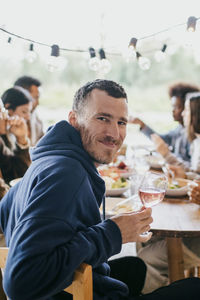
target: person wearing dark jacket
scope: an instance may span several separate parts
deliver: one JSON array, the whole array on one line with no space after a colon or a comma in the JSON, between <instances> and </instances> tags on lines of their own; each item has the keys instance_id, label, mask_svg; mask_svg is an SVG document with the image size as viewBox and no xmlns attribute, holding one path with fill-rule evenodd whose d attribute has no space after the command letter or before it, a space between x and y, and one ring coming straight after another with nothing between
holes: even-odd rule
<instances>
[{"instance_id":1,"label":"person wearing dark jacket","mask_svg":"<svg viewBox=\"0 0 200 300\"><path fill-rule=\"evenodd\" d=\"M115 278L110 276L110 268L107 260L113 255L119 252L123 243L148 240L152 235L144 236L140 234L150 229L150 225L152 221L150 208L144 208L140 211L121 215L102 221L99 209L105 194L105 185L96 168L100 164L106 164L110 162L122 144L126 134L126 126L128 118L127 97L122 87L112 81L99 79L88 83L78 90L75 96L72 110L69 114L69 122L62 121L51 127L31 152L32 163L21 181L12 187L0 203L0 224L5 236L9 252L4 275L4 288L9 298L15 300L46 299L72 299L71 295L61 291L67 286L71 284L74 272L83 261L93 266L93 288L94 300L157 299L198 299L200 291L200 279L186 279L148 295L139 296L139 292L133 292L138 289L137 282L138 271L144 264L137 258L130 258L130 261L135 261L135 270L133 265L128 265L135 273L135 277L129 276L129 287L120 275L124 264L118 264L118 271L115 263L111 264L111 274L115 274ZM124 278L131 271L127 267Z\"/></svg>"}]
</instances>

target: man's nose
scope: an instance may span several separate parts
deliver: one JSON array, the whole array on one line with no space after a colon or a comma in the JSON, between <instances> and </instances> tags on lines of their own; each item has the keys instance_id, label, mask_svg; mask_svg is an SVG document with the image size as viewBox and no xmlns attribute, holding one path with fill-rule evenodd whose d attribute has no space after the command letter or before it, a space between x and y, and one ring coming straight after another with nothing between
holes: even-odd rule
<instances>
[{"instance_id":1,"label":"man's nose","mask_svg":"<svg viewBox=\"0 0 200 300\"><path fill-rule=\"evenodd\" d=\"M112 136L112 138L117 140L118 138L119 140L119 127L118 123L113 122L113 124L112 122L108 128L107 133L108 134L111 136Z\"/></svg>"}]
</instances>

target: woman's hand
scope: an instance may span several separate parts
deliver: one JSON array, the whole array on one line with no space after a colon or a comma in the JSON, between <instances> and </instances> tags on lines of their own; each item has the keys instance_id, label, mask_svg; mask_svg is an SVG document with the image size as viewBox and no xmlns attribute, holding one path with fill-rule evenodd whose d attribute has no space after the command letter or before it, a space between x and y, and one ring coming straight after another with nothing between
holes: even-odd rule
<instances>
[{"instance_id":1,"label":"woman's hand","mask_svg":"<svg viewBox=\"0 0 200 300\"><path fill-rule=\"evenodd\" d=\"M200 205L200 181L194 180L194 181L188 184L188 190L189 200L192 202Z\"/></svg>"},{"instance_id":2,"label":"woman's hand","mask_svg":"<svg viewBox=\"0 0 200 300\"><path fill-rule=\"evenodd\" d=\"M160 136L156 134L151 134L151 139L153 142L155 146L157 152L161 154L164 158L169 152L169 150L168 146Z\"/></svg>"},{"instance_id":3,"label":"woman's hand","mask_svg":"<svg viewBox=\"0 0 200 300\"><path fill-rule=\"evenodd\" d=\"M174 177L182 178L186 178L187 177L183 167L181 166L167 164L167 169L171 170L174 174Z\"/></svg>"},{"instance_id":4,"label":"woman's hand","mask_svg":"<svg viewBox=\"0 0 200 300\"><path fill-rule=\"evenodd\" d=\"M19 116L15 116L8 119L7 123L10 127L8 131L15 135L18 143L22 144L26 144L27 142L28 132L28 128L26 122L23 118L20 118Z\"/></svg>"}]
</instances>

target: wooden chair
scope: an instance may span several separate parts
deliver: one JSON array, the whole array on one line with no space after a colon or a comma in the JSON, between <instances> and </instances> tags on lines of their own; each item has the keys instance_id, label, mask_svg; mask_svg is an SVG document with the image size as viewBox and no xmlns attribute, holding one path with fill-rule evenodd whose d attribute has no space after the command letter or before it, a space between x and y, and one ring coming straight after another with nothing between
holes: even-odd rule
<instances>
[{"instance_id":1,"label":"wooden chair","mask_svg":"<svg viewBox=\"0 0 200 300\"><path fill-rule=\"evenodd\" d=\"M84 263L82 263L79 268L75 271L74 278L72 284L65 289L63 290L73 295L73 300L92 300L93 298L93 293L92 274L92 270L91 266ZM0 247L0 268L4 268L5 266L8 253L8 248L4 247ZM0 300L5 300L7 299L5 295L2 287L2 283L1 272L0 273Z\"/></svg>"}]
</instances>

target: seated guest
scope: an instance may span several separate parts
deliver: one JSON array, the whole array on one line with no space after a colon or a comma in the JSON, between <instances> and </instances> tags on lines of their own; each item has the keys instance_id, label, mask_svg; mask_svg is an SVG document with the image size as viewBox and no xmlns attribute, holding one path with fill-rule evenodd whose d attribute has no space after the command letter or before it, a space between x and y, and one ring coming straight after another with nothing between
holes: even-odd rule
<instances>
[{"instance_id":1,"label":"seated guest","mask_svg":"<svg viewBox=\"0 0 200 300\"><path fill-rule=\"evenodd\" d=\"M158 152L165 158L166 162L174 166L169 166L175 173L176 177L187 177L187 171L189 176L195 178L200 178L200 175L196 174L200 172L200 93L198 92L196 93L189 93L186 97L185 108L182 114L183 116L184 124L187 135L188 140L191 144L190 151L191 158L189 166L180 160L176 157L169 151L167 146L160 138L160 137L154 134L152 135L152 139L154 142Z\"/></svg>"},{"instance_id":2,"label":"seated guest","mask_svg":"<svg viewBox=\"0 0 200 300\"><path fill-rule=\"evenodd\" d=\"M27 127L26 120L29 120L31 108L32 108L32 98L25 90L25 94L21 89L15 88L11 88L4 92L2 96L2 100L5 106L8 110L8 114L1 114L0 123L0 166L3 178L7 184L13 179L18 178L23 176L27 169L30 164L29 147L30 143L28 137L28 131Z\"/></svg>"},{"instance_id":3,"label":"seated guest","mask_svg":"<svg viewBox=\"0 0 200 300\"><path fill-rule=\"evenodd\" d=\"M200 105L200 92L196 93L190 93L186 96L185 107L183 111L183 119L188 139L191 143L190 150L191 159L189 168L174 155L168 151L168 147L159 136L153 136L157 150L161 154L166 158L169 163L173 163L168 167L174 172L176 177L186 177L188 173L190 177L192 175L196 178L200 178ZM147 277L144 291L148 292L155 288L168 284L168 274L167 253L166 240L154 238L145 246L140 248L137 255L144 260L147 265ZM183 250L184 266L186 270L200 265L200 238L183 238ZM199 186L190 186L191 200L194 202L199 203Z\"/></svg>"},{"instance_id":4,"label":"seated guest","mask_svg":"<svg viewBox=\"0 0 200 300\"><path fill-rule=\"evenodd\" d=\"M40 138L44 135L43 124L37 113L37 109L36 109L39 104L39 99L40 93L39 88L40 90L41 83L38 79L28 76L22 76L15 81L14 86L19 86L29 91L29 92L33 98L33 103L30 120L28 122L29 135L31 143L31 146L34 146Z\"/></svg>"},{"instance_id":5,"label":"seated guest","mask_svg":"<svg viewBox=\"0 0 200 300\"><path fill-rule=\"evenodd\" d=\"M4 274L4 289L10 299L52 299L72 299L71 295L62 291L65 287L70 285L73 279L74 272L80 264L84 262L90 264L93 270L93 300L130 300L143 299L147 300L174 299L178 300L199 299L200 289L200 278L191 278L176 282L169 286L148 295L140 295L140 291L143 285L145 274L145 265L138 257L125 257L107 262L111 256L120 252L123 243L140 241L145 243L152 235L140 235L145 231L150 229L151 218L151 208L143 208L138 212L132 212L114 216L110 219L102 221L99 208L105 196L105 183L98 173L97 168L100 164L107 164L111 162L125 139L128 114L127 96L123 88L111 80L97 80L86 84L77 91L74 98L73 107L69 115L69 122L63 120L52 126L32 150L32 163L22 180L12 188L0 202L0 225L4 232L9 253Z\"/></svg>"},{"instance_id":6,"label":"seated guest","mask_svg":"<svg viewBox=\"0 0 200 300\"><path fill-rule=\"evenodd\" d=\"M189 146L189 142L186 136L183 124L183 119L182 114L183 108L184 110L185 97L187 93L195 92L199 91L199 87L185 83L177 83L169 87L169 96L171 100L172 106L172 112L174 120L180 124L174 129L165 134L161 134L159 135L170 148L171 151L180 159L184 161L190 161ZM153 130L142 121L138 118L134 118L130 117L130 123L139 124L141 132L145 134L149 139L152 134L156 132Z\"/></svg>"}]
</instances>

